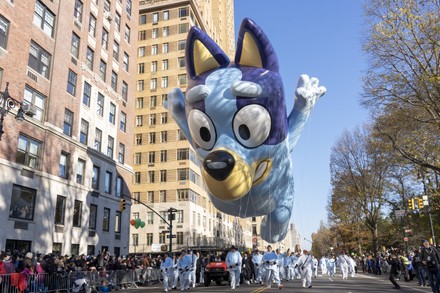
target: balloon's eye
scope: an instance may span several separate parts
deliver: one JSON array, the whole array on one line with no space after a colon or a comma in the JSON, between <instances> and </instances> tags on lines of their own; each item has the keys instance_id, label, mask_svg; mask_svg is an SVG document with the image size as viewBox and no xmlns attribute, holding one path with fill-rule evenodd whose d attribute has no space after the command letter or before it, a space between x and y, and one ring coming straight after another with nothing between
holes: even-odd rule
<instances>
[{"instance_id":1,"label":"balloon's eye","mask_svg":"<svg viewBox=\"0 0 440 293\"><path fill-rule=\"evenodd\" d=\"M188 118L188 123L189 129L191 133L192 138L197 145L206 150L211 150L214 146L216 139L216 131L214 126L211 120L208 115L199 110L194 109L190 111Z\"/></svg>"},{"instance_id":2,"label":"balloon's eye","mask_svg":"<svg viewBox=\"0 0 440 293\"><path fill-rule=\"evenodd\" d=\"M260 105L253 104L244 107L239 110L236 114L234 118L233 125L233 130L236 137L239 142L244 146L250 148L254 148L259 146L266 141L270 133L271 125L271 118L269 112L265 108Z\"/></svg>"}]
</instances>

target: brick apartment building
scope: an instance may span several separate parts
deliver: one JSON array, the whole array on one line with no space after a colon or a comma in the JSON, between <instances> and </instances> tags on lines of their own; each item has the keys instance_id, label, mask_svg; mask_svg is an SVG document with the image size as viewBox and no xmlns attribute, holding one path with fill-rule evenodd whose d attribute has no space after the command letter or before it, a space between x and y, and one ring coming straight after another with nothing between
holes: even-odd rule
<instances>
[{"instance_id":1,"label":"brick apartment building","mask_svg":"<svg viewBox=\"0 0 440 293\"><path fill-rule=\"evenodd\" d=\"M3 92L8 81L10 96L23 103L27 115L21 124L14 119L18 106L4 116L2 137L0 143L0 220L3 224L0 236L0 250L26 250L67 254L95 254L104 249L117 254L128 254L129 212L118 212L120 196L130 194L133 171L132 162L133 127L134 101L132 88L134 81L138 11L138 1L126 0L33 0L23 1L5 0L0 2L0 88Z\"/></svg>"}]
</instances>

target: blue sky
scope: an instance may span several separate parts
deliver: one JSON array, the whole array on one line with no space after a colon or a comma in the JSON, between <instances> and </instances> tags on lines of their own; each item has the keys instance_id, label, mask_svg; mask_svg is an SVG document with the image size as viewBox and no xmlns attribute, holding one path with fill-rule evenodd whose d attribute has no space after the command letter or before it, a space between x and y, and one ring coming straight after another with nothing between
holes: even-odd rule
<instances>
[{"instance_id":1,"label":"blue sky","mask_svg":"<svg viewBox=\"0 0 440 293\"><path fill-rule=\"evenodd\" d=\"M294 94L299 76L304 73L319 78L321 84L327 88L327 93L318 102L292 154L294 163L295 197L293 219L301 236L303 247L310 248L311 233L318 231L321 220L326 222L327 216L326 207L328 198L331 191L329 165L329 159L332 147L345 129L349 130L368 121L368 114L359 104L362 87L361 79L366 67L366 59L361 49L361 41L363 25L362 1L334 0L310 0L306 1L290 0L274 0L269 2L264 0L235 0L235 27L237 32L243 18L248 17L252 19L265 31L277 53L283 80L288 112L292 108Z\"/></svg>"}]
</instances>

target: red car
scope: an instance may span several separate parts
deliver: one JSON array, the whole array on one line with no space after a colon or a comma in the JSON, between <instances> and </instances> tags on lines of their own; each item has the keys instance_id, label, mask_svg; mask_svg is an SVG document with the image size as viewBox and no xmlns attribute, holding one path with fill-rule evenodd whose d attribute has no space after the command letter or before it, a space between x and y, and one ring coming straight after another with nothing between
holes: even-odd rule
<instances>
[{"instance_id":1,"label":"red car","mask_svg":"<svg viewBox=\"0 0 440 293\"><path fill-rule=\"evenodd\" d=\"M229 272L227 268L226 262L222 261L211 261L206 265L204 275L204 284L205 286L209 286L211 282L211 281L215 281L217 285L221 285L222 281L229 282Z\"/></svg>"}]
</instances>

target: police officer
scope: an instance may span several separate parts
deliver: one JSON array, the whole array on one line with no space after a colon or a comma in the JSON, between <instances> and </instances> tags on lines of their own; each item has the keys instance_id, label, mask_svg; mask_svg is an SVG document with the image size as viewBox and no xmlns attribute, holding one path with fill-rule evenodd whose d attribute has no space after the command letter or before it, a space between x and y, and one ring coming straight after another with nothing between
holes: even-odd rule
<instances>
[{"instance_id":1,"label":"police officer","mask_svg":"<svg viewBox=\"0 0 440 293\"><path fill-rule=\"evenodd\" d=\"M236 250L235 246L231 246L230 250L227 255L226 258L226 264L228 268L230 274L231 284L231 289L235 291L235 288L239 286L240 282L240 276L242 264L242 258L240 253Z\"/></svg>"}]
</instances>

